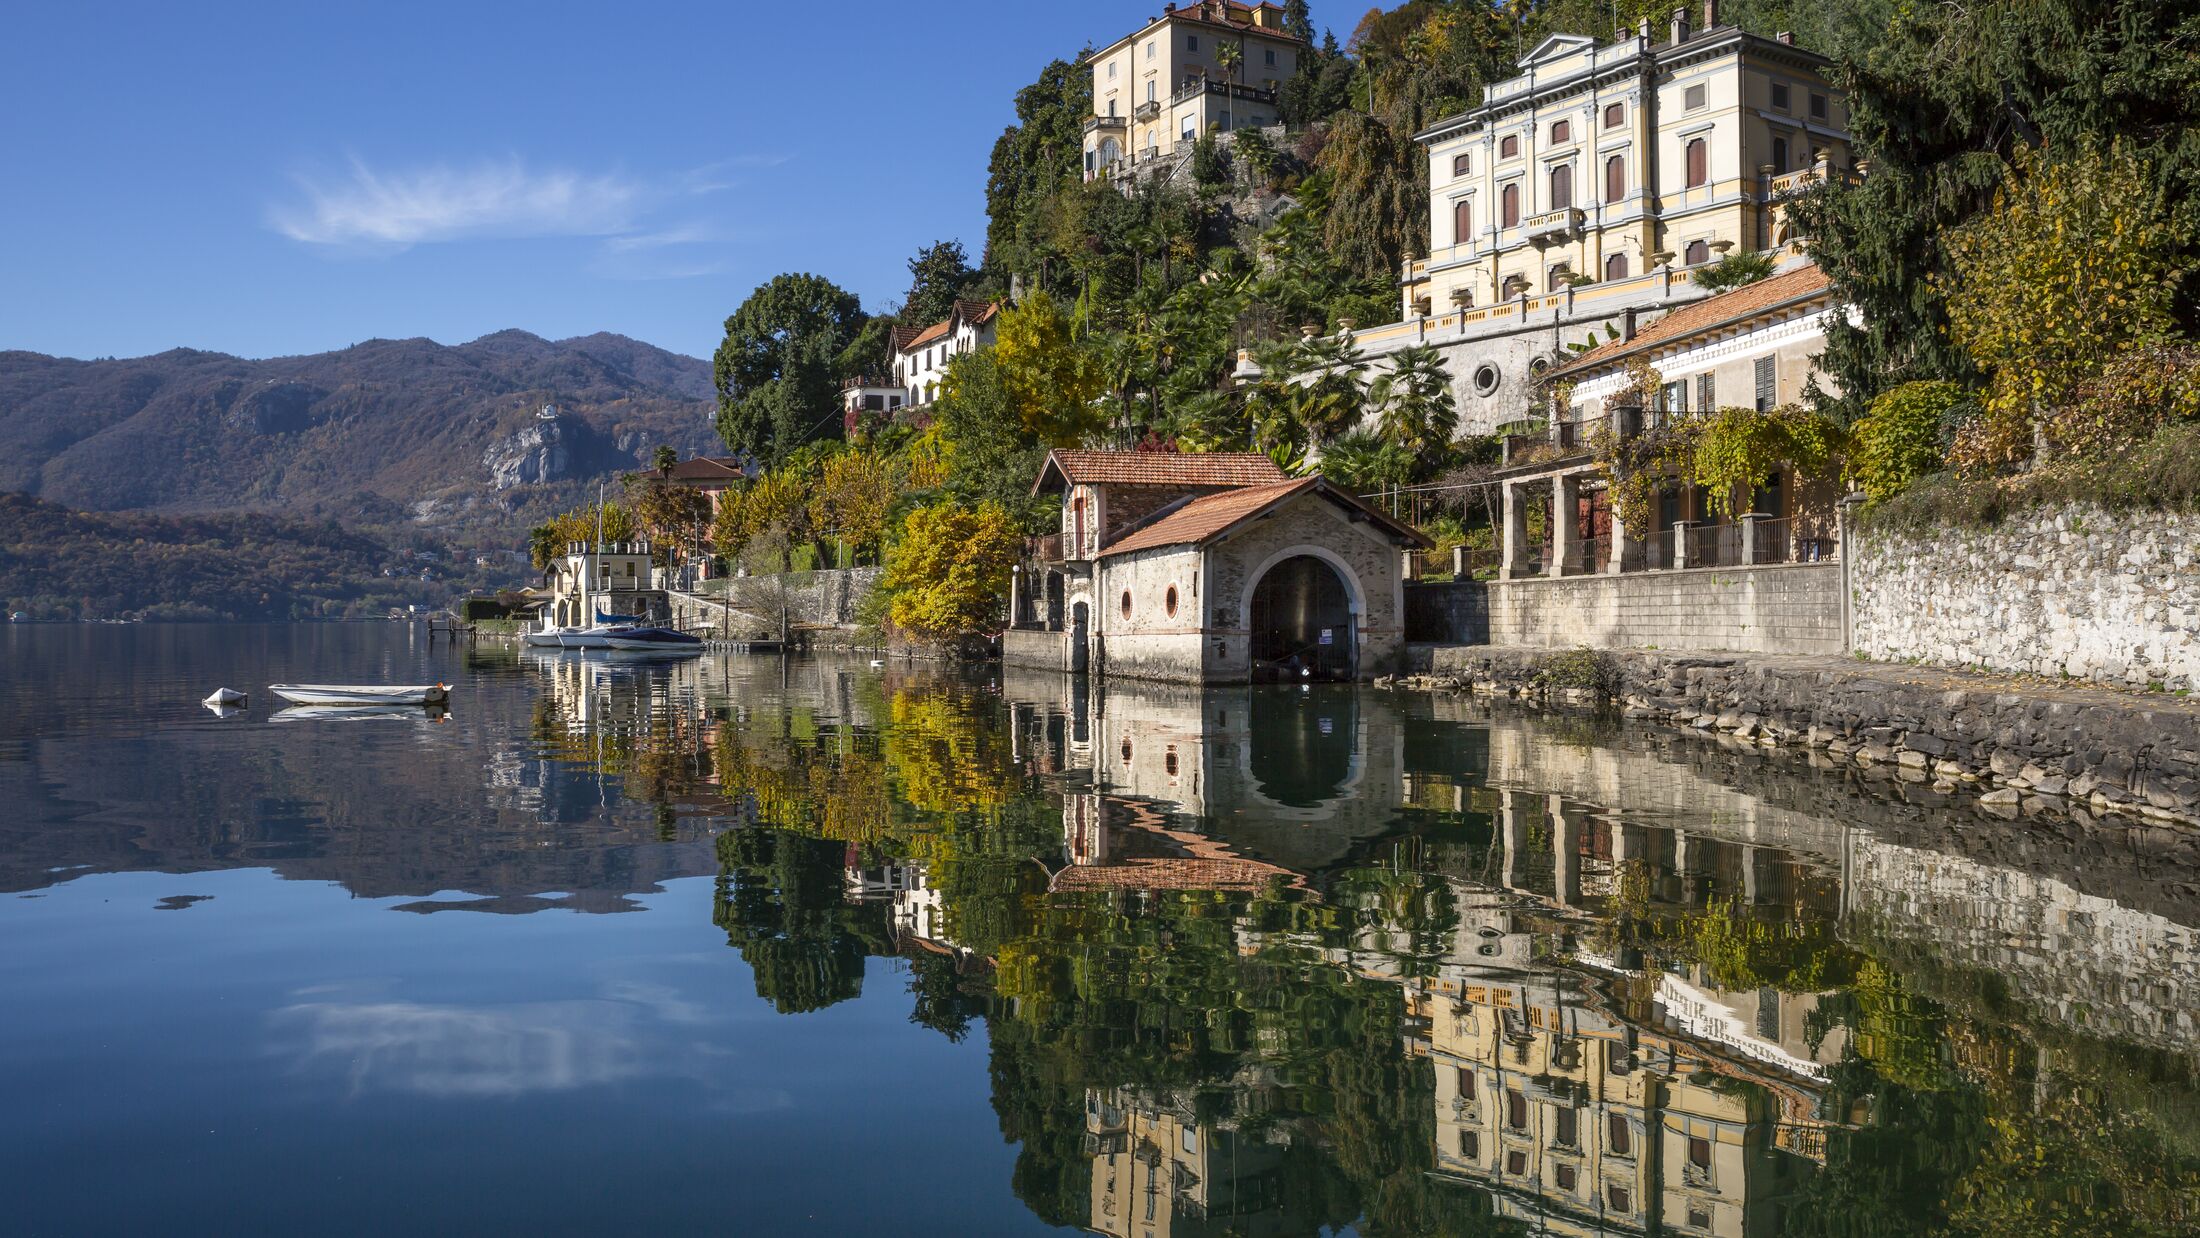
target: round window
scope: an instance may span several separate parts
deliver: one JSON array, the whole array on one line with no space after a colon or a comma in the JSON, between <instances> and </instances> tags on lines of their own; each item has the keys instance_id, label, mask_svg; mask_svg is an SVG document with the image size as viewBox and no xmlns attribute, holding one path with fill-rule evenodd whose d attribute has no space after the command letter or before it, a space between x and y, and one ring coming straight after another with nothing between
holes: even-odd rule
<instances>
[{"instance_id":1,"label":"round window","mask_svg":"<svg viewBox=\"0 0 2200 1238\"><path fill-rule=\"evenodd\" d=\"M1494 365L1486 363L1477 367L1473 373L1472 380L1475 392L1485 398L1493 395L1497 392L1501 379L1500 371Z\"/></svg>"},{"instance_id":2,"label":"round window","mask_svg":"<svg viewBox=\"0 0 2200 1238\"><path fill-rule=\"evenodd\" d=\"M1122 593L1120 601L1120 612L1123 618L1128 619L1132 613L1132 602L1131 593L1127 590Z\"/></svg>"},{"instance_id":3,"label":"round window","mask_svg":"<svg viewBox=\"0 0 2200 1238\"><path fill-rule=\"evenodd\" d=\"M1178 592L1176 586L1172 585L1166 589L1164 601L1166 614L1172 617L1176 615L1178 608Z\"/></svg>"},{"instance_id":4,"label":"round window","mask_svg":"<svg viewBox=\"0 0 2200 1238\"><path fill-rule=\"evenodd\" d=\"M1544 356L1539 356L1532 359L1529 365L1531 374L1539 376L1546 372L1551 367L1551 358Z\"/></svg>"}]
</instances>

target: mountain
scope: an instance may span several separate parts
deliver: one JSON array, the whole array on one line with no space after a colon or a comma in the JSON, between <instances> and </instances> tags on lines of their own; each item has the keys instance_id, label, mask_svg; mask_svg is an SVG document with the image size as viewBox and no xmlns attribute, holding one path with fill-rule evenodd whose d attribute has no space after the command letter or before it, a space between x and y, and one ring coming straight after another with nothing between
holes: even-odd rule
<instances>
[{"instance_id":1,"label":"mountain","mask_svg":"<svg viewBox=\"0 0 2200 1238\"><path fill-rule=\"evenodd\" d=\"M463 559L520 548L528 527L593 493L594 483L643 466L661 444L691 455L720 449L712 425L710 364L608 332L556 342L511 329L452 347L426 339L372 340L327 354L254 360L184 348L141 358L91 361L0 351L0 491L21 491L82 512L251 512L323 522ZM537 415L546 404L559 410L553 419Z\"/></svg>"},{"instance_id":2,"label":"mountain","mask_svg":"<svg viewBox=\"0 0 2200 1238\"><path fill-rule=\"evenodd\" d=\"M157 619L284 619L380 613L392 605L444 603L450 586L421 579L418 559L333 525L251 515L156 516L139 513L82 513L20 494L0 494L0 582L0 596L10 613L23 612L36 619L93 619L129 616Z\"/></svg>"}]
</instances>

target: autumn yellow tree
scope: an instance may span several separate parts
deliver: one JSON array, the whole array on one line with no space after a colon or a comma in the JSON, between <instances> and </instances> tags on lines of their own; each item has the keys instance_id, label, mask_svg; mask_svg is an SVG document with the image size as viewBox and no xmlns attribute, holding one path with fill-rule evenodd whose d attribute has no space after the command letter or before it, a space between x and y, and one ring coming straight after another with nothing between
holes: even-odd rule
<instances>
[{"instance_id":1,"label":"autumn yellow tree","mask_svg":"<svg viewBox=\"0 0 2200 1238\"><path fill-rule=\"evenodd\" d=\"M593 544L597 539L600 527L602 540L608 543L626 542L635 539L637 528L635 519L628 509L617 503L603 503L600 526L597 505L590 503L562 513L530 532L531 557L536 568L544 568L563 554L567 545L575 543Z\"/></svg>"},{"instance_id":2,"label":"autumn yellow tree","mask_svg":"<svg viewBox=\"0 0 2200 1238\"><path fill-rule=\"evenodd\" d=\"M2119 355L2165 338L2174 327L2173 302L2179 277L2168 210L2141 160L2119 142L2105 149L2080 148L2049 154L2020 149L1991 209L1944 236L1952 272L1941 284L1947 298L1950 338L1987 377L1981 415L1960 431L1950 458L1961 467L1994 467L2029 456L2037 424Z\"/></svg>"},{"instance_id":3,"label":"autumn yellow tree","mask_svg":"<svg viewBox=\"0 0 2200 1238\"><path fill-rule=\"evenodd\" d=\"M855 554L867 556L876 552L885 535L888 508L896 495L895 470L890 459L872 448L845 452L825 461L810 497L808 519L812 528L843 543Z\"/></svg>"},{"instance_id":4,"label":"autumn yellow tree","mask_svg":"<svg viewBox=\"0 0 2200 1238\"><path fill-rule=\"evenodd\" d=\"M1001 385L1023 430L1049 446L1074 446L1105 424L1105 415L1093 406L1106 385L1099 355L1078 338L1072 318L1044 291L1034 293L1002 313L994 349Z\"/></svg>"},{"instance_id":5,"label":"autumn yellow tree","mask_svg":"<svg viewBox=\"0 0 2200 1238\"><path fill-rule=\"evenodd\" d=\"M991 500L971 509L949 501L910 510L888 557L881 585L890 598L889 617L893 625L922 636L940 638L983 633L999 627L1013 566L1019 558L1021 539L1006 508Z\"/></svg>"}]
</instances>

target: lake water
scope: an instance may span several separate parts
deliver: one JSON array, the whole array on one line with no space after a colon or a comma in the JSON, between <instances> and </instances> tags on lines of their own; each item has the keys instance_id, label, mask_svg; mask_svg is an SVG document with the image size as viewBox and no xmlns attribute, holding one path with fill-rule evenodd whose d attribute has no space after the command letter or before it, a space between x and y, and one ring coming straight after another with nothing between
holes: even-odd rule
<instances>
[{"instance_id":1,"label":"lake water","mask_svg":"<svg viewBox=\"0 0 2200 1238\"><path fill-rule=\"evenodd\" d=\"M8 628L0 632L0 1082L0 1172L10 1233L675 1231L957 1234L1082 1229L1134 1238L1236 1234L2175 1234L2200 1232L2200 887L2194 848L2147 833L1988 817L1916 789L1693 738L1372 690L1264 688L1197 693L855 659L722 656L669 664L438 644L397 625ZM334 720L277 718L270 681L453 682L449 714ZM252 692L248 710L218 718L196 702L220 685Z\"/></svg>"}]
</instances>

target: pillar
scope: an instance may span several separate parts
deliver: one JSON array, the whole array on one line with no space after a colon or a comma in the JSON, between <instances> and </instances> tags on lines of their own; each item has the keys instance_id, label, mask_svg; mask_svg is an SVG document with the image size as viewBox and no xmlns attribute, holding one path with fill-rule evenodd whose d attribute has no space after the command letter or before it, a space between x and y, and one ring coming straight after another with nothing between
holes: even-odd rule
<instances>
[{"instance_id":1,"label":"pillar","mask_svg":"<svg viewBox=\"0 0 2200 1238\"><path fill-rule=\"evenodd\" d=\"M1552 517L1553 553L1545 574L1554 577L1562 576L1579 569L1582 551L1578 534L1578 516L1577 512L1581 474L1569 473L1554 476L1552 480Z\"/></svg>"},{"instance_id":2,"label":"pillar","mask_svg":"<svg viewBox=\"0 0 2200 1238\"><path fill-rule=\"evenodd\" d=\"M1603 571L1613 574L1624 572L1629 559L1641 559L1642 541L1626 524L1615 504L1610 510L1610 552L1606 563L1600 566Z\"/></svg>"},{"instance_id":3,"label":"pillar","mask_svg":"<svg viewBox=\"0 0 2200 1238\"><path fill-rule=\"evenodd\" d=\"M1552 827L1551 831L1554 866L1554 898L1562 906L1576 906L1580 900L1579 854L1583 825L1578 811L1569 811L1562 797L1554 795L1549 798L1548 816Z\"/></svg>"},{"instance_id":4,"label":"pillar","mask_svg":"<svg viewBox=\"0 0 2200 1238\"><path fill-rule=\"evenodd\" d=\"M1502 526L1499 537L1500 549L1500 579L1511 579L1519 575L1526 562L1526 514L1517 483L1502 483Z\"/></svg>"},{"instance_id":5,"label":"pillar","mask_svg":"<svg viewBox=\"0 0 2200 1238\"><path fill-rule=\"evenodd\" d=\"M1758 513L1744 513L1739 519L1741 530L1740 561L1743 566L1753 565L1757 562L1756 549L1758 538L1758 527L1761 517Z\"/></svg>"}]
</instances>

